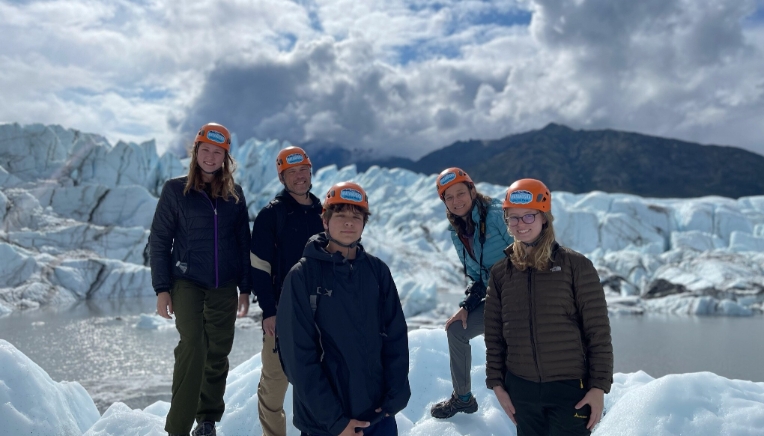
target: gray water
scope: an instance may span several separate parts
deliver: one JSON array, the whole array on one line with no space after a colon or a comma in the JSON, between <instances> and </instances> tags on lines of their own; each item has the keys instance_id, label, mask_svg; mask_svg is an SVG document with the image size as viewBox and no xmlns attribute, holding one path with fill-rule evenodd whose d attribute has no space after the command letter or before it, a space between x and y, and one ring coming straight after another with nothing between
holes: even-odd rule
<instances>
[{"instance_id":1,"label":"gray water","mask_svg":"<svg viewBox=\"0 0 764 436\"><path fill-rule=\"evenodd\" d=\"M169 401L173 361L173 350L178 340L176 329L144 330L135 328L141 313L152 313L155 309L155 297L120 301L85 301L68 308L47 308L13 313L0 319L0 338L7 340L47 371L54 380L78 381L86 388L102 412L113 402L120 401L133 408L143 408L158 400ZM710 371L728 378L764 382L764 317L737 318L723 317L690 317L646 315L642 316L612 316L611 320L616 372L633 372L642 370L656 378L667 374ZM247 328L237 327L230 360L232 369L261 351L262 333L259 325L250 321Z\"/></svg>"},{"instance_id":2,"label":"gray water","mask_svg":"<svg viewBox=\"0 0 764 436\"><path fill-rule=\"evenodd\" d=\"M113 402L122 401L132 408L143 408L158 400L169 401L174 360L173 351L180 337L174 327L155 330L143 330L135 327L142 313L147 314L155 312L156 297L120 300L87 300L66 308L45 308L38 310L15 312L0 318L0 339L7 340L41 367L56 381L78 381L89 393L102 413ZM233 347L229 360L232 369L261 351L262 345L262 331L259 324L249 323L250 328L236 328Z\"/></svg>"}]
</instances>

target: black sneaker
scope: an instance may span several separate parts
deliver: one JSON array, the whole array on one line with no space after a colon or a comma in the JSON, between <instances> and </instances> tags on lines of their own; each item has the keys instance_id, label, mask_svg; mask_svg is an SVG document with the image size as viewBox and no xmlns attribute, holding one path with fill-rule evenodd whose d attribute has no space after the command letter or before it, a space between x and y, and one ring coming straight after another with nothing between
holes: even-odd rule
<instances>
[{"instance_id":1,"label":"black sneaker","mask_svg":"<svg viewBox=\"0 0 764 436\"><path fill-rule=\"evenodd\" d=\"M199 423L196 428L191 432L192 436L216 436L215 422L211 421L204 421Z\"/></svg>"},{"instance_id":2,"label":"black sneaker","mask_svg":"<svg viewBox=\"0 0 764 436\"><path fill-rule=\"evenodd\" d=\"M434 418L443 419L451 418L457 413L461 412L470 414L475 413L478 409L478 405L474 396L471 395L469 400L465 402L460 399L455 393L452 393L452 397L448 399L435 404L431 409L431 414Z\"/></svg>"}]
</instances>

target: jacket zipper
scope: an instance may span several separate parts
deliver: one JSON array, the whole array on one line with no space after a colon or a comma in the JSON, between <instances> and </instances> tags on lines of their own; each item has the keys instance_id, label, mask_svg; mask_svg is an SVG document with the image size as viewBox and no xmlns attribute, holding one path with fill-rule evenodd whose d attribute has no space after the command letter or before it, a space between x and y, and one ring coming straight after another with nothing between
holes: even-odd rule
<instances>
[{"instance_id":1,"label":"jacket zipper","mask_svg":"<svg viewBox=\"0 0 764 436\"><path fill-rule=\"evenodd\" d=\"M207 196L206 192L203 192L204 195L209 201L214 213L214 248L215 270L215 288L219 288L219 280L218 257L218 213L217 211L218 201L217 197L215 200L215 204L213 206L212 200Z\"/></svg>"},{"instance_id":2,"label":"jacket zipper","mask_svg":"<svg viewBox=\"0 0 764 436\"><path fill-rule=\"evenodd\" d=\"M534 337L534 332L533 317L534 311L532 285L532 268L528 268L528 287L529 309L529 315L530 337L531 344L533 357L537 370L539 381L540 383L542 378L539 364L537 356L536 345Z\"/></svg>"}]
</instances>

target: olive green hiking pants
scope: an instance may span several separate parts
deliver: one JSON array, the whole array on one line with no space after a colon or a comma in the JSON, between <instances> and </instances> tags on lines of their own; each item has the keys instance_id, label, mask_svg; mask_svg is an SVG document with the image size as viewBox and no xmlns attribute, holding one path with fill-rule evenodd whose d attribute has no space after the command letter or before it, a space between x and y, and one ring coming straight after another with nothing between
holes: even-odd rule
<instances>
[{"instance_id":1,"label":"olive green hiking pants","mask_svg":"<svg viewBox=\"0 0 764 436\"><path fill-rule=\"evenodd\" d=\"M175 361L173 376L171 405L166 420L165 430L170 433L187 434L191 429L195 421L220 421L225 407L223 399L229 367L228 357L233 344L238 297L236 284L214 289L206 288L186 280L176 280L171 291L172 304L176 319L176 327L180 335L180 340L174 351Z\"/></svg>"}]
</instances>

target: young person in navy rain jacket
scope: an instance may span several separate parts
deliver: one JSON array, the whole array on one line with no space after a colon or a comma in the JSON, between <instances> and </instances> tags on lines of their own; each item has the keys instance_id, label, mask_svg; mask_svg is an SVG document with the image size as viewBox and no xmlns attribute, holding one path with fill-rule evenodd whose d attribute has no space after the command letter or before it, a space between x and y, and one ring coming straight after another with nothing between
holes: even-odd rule
<instances>
[{"instance_id":1,"label":"young person in navy rain jacket","mask_svg":"<svg viewBox=\"0 0 764 436\"><path fill-rule=\"evenodd\" d=\"M347 436L351 435L384 436L397 435L397 427L394 415L406 407L411 393L408 379L409 365L407 327L394 281L386 264L365 251L359 243L370 214L366 192L355 183L343 182L331 187L326 197L322 216L325 232L315 235L305 247L303 258L294 266L285 279L277 316L277 327L280 351L286 375L293 386L294 424L304 435L330 436Z\"/></svg>"}]
</instances>

